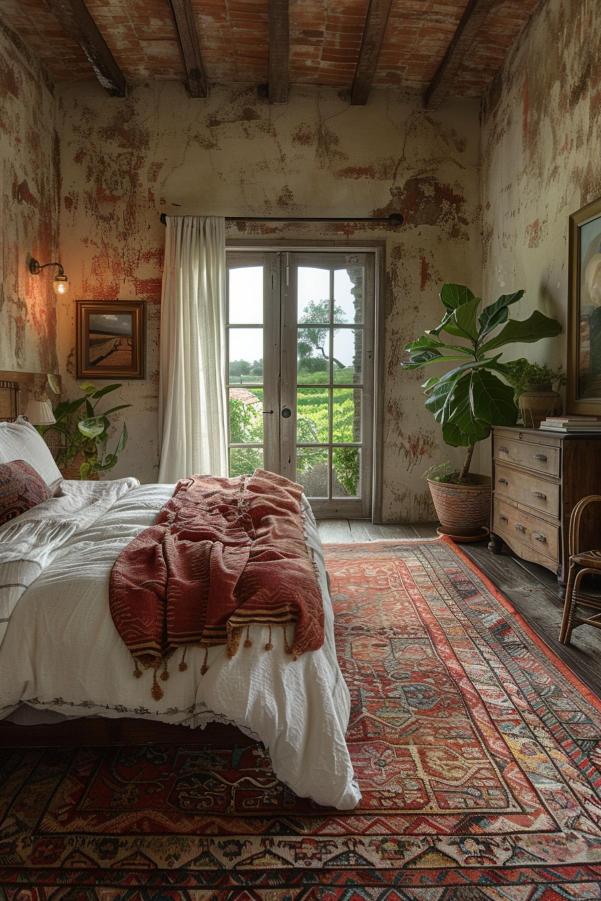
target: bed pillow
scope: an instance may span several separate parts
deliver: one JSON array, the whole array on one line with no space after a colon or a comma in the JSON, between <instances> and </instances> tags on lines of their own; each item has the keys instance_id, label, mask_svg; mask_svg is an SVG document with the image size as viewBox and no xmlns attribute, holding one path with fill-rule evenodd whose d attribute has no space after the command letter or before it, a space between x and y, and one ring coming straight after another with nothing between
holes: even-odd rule
<instances>
[{"instance_id":1,"label":"bed pillow","mask_svg":"<svg viewBox=\"0 0 601 901\"><path fill-rule=\"evenodd\" d=\"M44 480L29 464L22 460L15 460L7 463L0 463L0 526L46 500L52 496Z\"/></svg>"},{"instance_id":2,"label":"bed pillow","mask_svg":"<svg viewBox=\"0 0 601 901\"><path fill-rule=\"evenodd\" d=\"M0 464L18 460L26 462L42 477L47 486L52 486L63 477L56 464L48 447L42 437L30 422L20 417L14 422L0 422Z\"/></svg>"}]
</instances>

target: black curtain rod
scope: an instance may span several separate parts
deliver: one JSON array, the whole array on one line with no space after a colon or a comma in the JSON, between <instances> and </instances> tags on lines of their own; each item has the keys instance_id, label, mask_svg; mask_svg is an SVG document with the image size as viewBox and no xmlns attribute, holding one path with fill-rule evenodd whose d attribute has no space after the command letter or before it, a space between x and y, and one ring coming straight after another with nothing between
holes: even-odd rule
<instances>
[{"instance_id":1,"label":"black curtain rod","mask_svg":"<svg viewBox=\"0 0 601 901\"><path fill-rule=\"evenodd\" d=\"M351 222L387 224L396 227L400 227L404 221L404 216L400 213L392 213L385 217L301 217L279 216L226 216L225 221L230 222L337 222ZM160 217L161 224L166 224L167 214L161 212Z\"/></svg>"}]
</instances>

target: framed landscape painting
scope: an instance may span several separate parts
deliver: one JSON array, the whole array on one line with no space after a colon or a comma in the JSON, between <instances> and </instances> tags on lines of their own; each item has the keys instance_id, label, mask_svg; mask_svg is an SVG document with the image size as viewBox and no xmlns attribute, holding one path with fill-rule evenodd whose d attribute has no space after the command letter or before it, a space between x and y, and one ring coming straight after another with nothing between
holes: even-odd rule
<instances>
[{"instance_id":1,"label":"framed landscape painting","mask_svg":"<svg viewBox=\"0 0 601 901\"><path fill-rule=\"evenodd\" d=\"M77 378L96 379L120 378L125 379L143 379L145 356L145 306L144 301L76 300L77 334L76 340Z\"/></svg>"},{"instance_id":2,"label":"framed landscape painting","mask_svg":"<svg viewBox=\"0 0 601 901\"><path fill-rule=\"evenodd\" d=\"M601 197L570 216L569 235L569 300L568 323L567 409L569 413L601 415Z\"/></svg>"}]
</instances>

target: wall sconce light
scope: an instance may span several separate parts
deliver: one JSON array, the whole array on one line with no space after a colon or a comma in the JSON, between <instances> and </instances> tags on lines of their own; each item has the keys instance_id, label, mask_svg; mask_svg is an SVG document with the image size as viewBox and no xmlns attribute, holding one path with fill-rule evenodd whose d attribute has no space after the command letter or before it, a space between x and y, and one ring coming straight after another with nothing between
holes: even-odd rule
<instances>
[{"instance_id":1,"label":"wall sconce light","mask_svg":"<svg viewBox=\"0 0 601 901\"><path fill-rule=\"evenodd\" d=\"M38 260L31 258L29 262L29 272L33 275L39 275L43 269L49 266L54 266L58 267L58 271L53 280L53 290L56 296L64 295L69 291L69 283L68 278L65 274L63 267L59 262L52 262L41 265Z\"/></svg>"}]
</instances>

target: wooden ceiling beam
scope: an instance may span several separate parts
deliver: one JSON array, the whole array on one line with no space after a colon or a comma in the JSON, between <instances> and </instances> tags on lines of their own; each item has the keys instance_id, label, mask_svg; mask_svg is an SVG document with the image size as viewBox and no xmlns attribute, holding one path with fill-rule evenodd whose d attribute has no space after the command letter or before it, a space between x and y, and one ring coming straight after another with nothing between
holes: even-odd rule
<instances>
[{"instance_id":1,"label":"wooden ceiling beam","mask_svg":"<svg viewBox=\"0 0 601 901\"><path fill-rule=\"evenodd\" d=\"M368 99L376 69L390 11L392 0L370 0L363 33L361 47L351 91L351 104L356 105L364 105Z\"/></svg>"},{"instance_id":2,"label":"wooden ceiling beam","mask_svg":"<svg viewBox=\"0 0 601 901\"><path fill-rule=\"evenodd\" d=\"M94 71L95 75L102 86L111 96L126 97L127 83L124 75L118 65L83 0L48 0L49 6L59 21L66 34L73 38L81 47Z\"/></svg>"},{"instance_id":3,"label":"wooden ceiling beam","mask_svg":"<svg viewBox=\"0 0 601 901\"><path fill-rule=\"evenodd\" d=\"M463 60L468 54L490 11L498 4L499 0L469 0L463 15L443 58L441 63L424 95L424 107L432 109L437 108L449 95L453 87L454 80Z\"/></svg>"},{"instance_id":4,"label":"wooden ceiling beam","mask_svg":"<svg viewBox=\"0 0 601 901\"><path fill-rule=\"evenodd\" d=\"M208 85L201 52L198 31L195 17L190 0L169 0L172 9L186 73L186 86L191 97L203 98L208 96Z\"/></svg>"},{"instance_id":5,"label":"wooden ceiling beam","mask_svg":"<svg viewBox=\"0 0 601 901\"><path fill-rule=\"evenodd\" d=\"M289 0L269 0L268 20L269 24L269 53L268 76L268 97L270 103L282 103L287 102L289 89Z\"/></svg>"}]
</instances>

